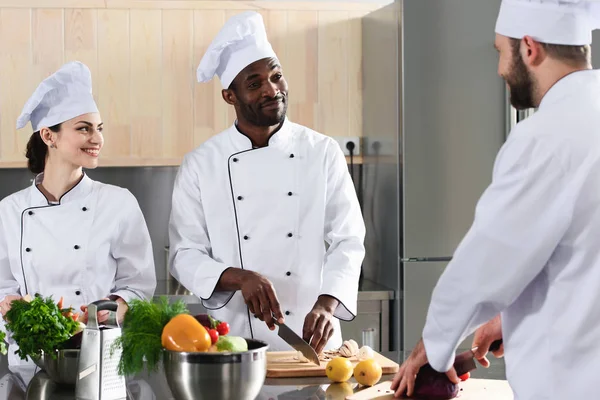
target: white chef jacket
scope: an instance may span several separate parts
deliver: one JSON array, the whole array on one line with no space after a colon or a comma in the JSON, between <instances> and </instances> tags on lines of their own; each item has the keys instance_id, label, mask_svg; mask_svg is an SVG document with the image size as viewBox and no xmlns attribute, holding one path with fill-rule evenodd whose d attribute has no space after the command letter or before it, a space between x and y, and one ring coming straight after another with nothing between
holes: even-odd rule
<instances>
[{"instance_id":1,"label":"white chef jacket","mask_svg":"<svg viewBox=\"0 0 600 400\"><path fill-rule=\"evenodd\" d=\"M272 350L288 350L292 349L262 322L249 313L240 292L214 292L220 276L228 267L243 268L255 271L269 279L273 284L288 326L301 335L305 318L320 295L327 294L341 301L334 314L333 324L335 332L327 348L336 347L342 344L339 320L352 320L356 314L359 275L364 255L365 228L360 208L344 155L337 143L333 139L287 120L271 138L267 147L253 149L252 142L233 125L185 156L174 185L170 226L170 263L173 276L199 297L212 316L231 325L231 334L266 341Z\"/></svg>"},{"instance_id":2,"label":"white chef jacket","mask_svg":"<svg viewBox=\"0 0 600 400\"><path fill-rule=\"evenodd\" d=\"M545 95L537 113L517 125L500 151L494 167L493 180L478 203L473 225L461 243L434 290L423 335L428 358L437 371L447 371L451 366L457 345L478 327L501 312L507 378L518 400L598 398L597 375L600 363L600 71L583 71L568 75L555 84Z\"/></svg>"},{"instance_id":3,"label":"white chef jacket","mask_svg":"<svg viewBox=\"0 0 600 400\"><path fill-rule=\"evenodd\" d=\"M0 300L9 295L41 294L45 297L51 296L57 301L63 296L65 307L73 307L75 312L81 312L79 307L111 295L119 296L126 301L133 299L148 299L153 296L156 285L155 269L151 241L144 217L134 196L126 189L94 181L85 175L79 183L62 196L58 204L50 204L36 185L43 180L43 174L39 174L31 186L7 197L0 202ZM25 362L14 354L17 345L11 344L8 355L10 364L21 364Z\"/></svg>"}]
</instances>

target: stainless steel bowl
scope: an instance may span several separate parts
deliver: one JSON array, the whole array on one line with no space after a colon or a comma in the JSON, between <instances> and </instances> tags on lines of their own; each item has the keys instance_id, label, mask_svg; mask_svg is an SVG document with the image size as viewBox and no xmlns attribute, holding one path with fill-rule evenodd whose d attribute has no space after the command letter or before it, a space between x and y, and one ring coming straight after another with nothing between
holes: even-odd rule
<instances>
[{"instance_id":1,"label":"stainless steel bowl","mask_svg":"<svg viewBox=\"0 0 600 400\"><path fill-rule=\"evenodd\" d=\"M269 346L264 342L247 338L248 351L237 353L188 353L165 350L163 360L164 369L167 381L172 393L176 400L254 400L259 393L265 381L267 369L267 360L266 353Z\"/></svg>"},{"instance_id":2,"label":"stainless steel bowl","mask_svg":"<svg viewBox=\"0 0 600 400\"><path fill-rule=\"evenodd\" d=\"M38 367L45 371L53 382L62 385L75 385L78 371L78 362L80 350L76 349L55 350L55 358L43 353L41 358L33 360Z\"/></svg>"}]
</instances>

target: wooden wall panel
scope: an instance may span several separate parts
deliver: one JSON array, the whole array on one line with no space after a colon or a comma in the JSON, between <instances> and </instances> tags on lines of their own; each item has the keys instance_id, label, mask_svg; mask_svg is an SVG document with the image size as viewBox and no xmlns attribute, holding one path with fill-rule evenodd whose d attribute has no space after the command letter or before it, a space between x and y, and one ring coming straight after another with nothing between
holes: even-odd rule
<instances>
[{"instance_id":1,"label":"wooden wall panel","mask_svg":"<svg viewBox=\"0 0 600 400\"><path fill-rule=\"evenodd\" d=\"M208 46L227 18L247 10L256 10L262 14L270 40L281 61L289 87L288 115L291 120L331 136L362 136L362 77L361 18L379 5L354 3L303 2L169 0L0 0L0 88L3 94L0 98L0 167L24 165L24 148L31 129L18 132L14 129L16 118L35 87L68 60L81 60L92 70L94 91L105 125L105 144L100 165L178 165L183 155L231 125L235 118L234 109L225 103L221 95L222 85L217 77L207 83L197 83L196 70Z\"/></svg>"},{"instance_id":2,"label":"wooden wall panel","mask_svg":"<svg viewBox=\"0 0 600 400\"><path fill-rule=\"evenodd\" d=\"M32 132L29 125L20 130L16 131L16 121L33 89L30 80L32 60L31 55L32 40L31 35L31 9L0 9L0 142L0 160L10 162L24 159L25 145Z\"/></svg>"},{"instance_id":3,"label":"wooden wall panel","mask_svg":"<svg viewBox=\"0 0 600 400\"><path fill-rule=\"evenodd\" d=\"M162 149L161 156L176 157L185 153L194 147L193 98L194 77L193 58L193 10L164 10L163 19L162 55L163 59L162 80Z\"/></svg>"},{"instance_id":4,"label":"wooden wall panel","mask_svg":"<svg viewBox=\"0 0 600 400\"><path fill-rule=\"evenodd\" d=\"M98 66L96 95L98 99L98 106L104 122L104 135L105 141L100 160L103 165L107 159L128 157L131 153L131 99L130 80L131 76L130 59L130 41L129 10L98 10Z\"/></svg>"},{"instance_id":5,"label":"wooden wall panel","mask_svg":"<svg viewBox=\"0 0 600 400\"><path fill-rule=\"evenodd\" d=\"M218 77L206 83L197 83L196 71L201 60L214 36L219 32L225 21L225 12L222 10L201 11L197 10L194 13L194 51L193 55L194 65L193 76L194 104L193 108L194 112L194 146L198 146L216 133L225 129L228 124L226 119L228 106L222 98L221 93L222 87Z\"/></svg>"},{"instance_id":6,"label":"wooden wall panel","mask_svg":"<svg viewBox=\"0 0 600 400\"><path fill-rule=\"evenodd\" d=\"M130 10L130 34L131 92L132 156L146 158L162 157L162 84L162 18L160 10Z\"/></svg>"},{"instance_id":7,"label":"wooden wall panel","mask_svg":"<svg viewBox=\"0 0 600 400\"><path fill-rule=\"evenodd\" d=\"M348 62L349 42L348 38L349 26L347 12L321 11L319 15L318 38L318 111L315 128L322 133L333 136L347 136L349 131L349 117Z\"/></svg>"}]
</instances>

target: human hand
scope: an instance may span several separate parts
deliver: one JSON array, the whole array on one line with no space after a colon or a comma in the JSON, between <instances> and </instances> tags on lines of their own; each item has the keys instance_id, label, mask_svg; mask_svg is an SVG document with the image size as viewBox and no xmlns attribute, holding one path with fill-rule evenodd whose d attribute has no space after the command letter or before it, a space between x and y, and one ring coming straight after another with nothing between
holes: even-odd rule
<instances>
[{"instance_id":1,"label":"human hand","mask_svg":"<svg viewBox=\"0 0 600 400\"><path fill-rule=\"evenodd\" d=\"M317 354L321 353L334 332L333 323L332 325L333 314L339 303L338 300L330 296L323 295L318 298L311 311L305 318L303 329L303 339L312 346Z\"/></svg>"},{"instance_id":2,"label":"human hand","mask_svg":"<svg viewBox=\"0 0 600 400\"><path fill-rule=\"evenodd\" d=\"M429 362L427 356L423 340L421 339L411 353L405 362L401 365L392 382L391 386L391 390L395 391L394 396L397 398L406 394L407 397L411 397L414 393L414 386L417 374L421 368ZM457 385L460 381L460 380L453 366L446 374L449 380Z\"/></svg>"},{"instance_id":3,"label":"human hand","mask_svg":"<svg viewBox=\"0 0 600 400\"><path fill-rule=\"evenodd\" d=\"M22 297L23 296L15 295L7 295L0 303L0 312L3 317L7 314L6 313L10 310L12 305L12 301L21 299Z\"/></svg>"},{"instance_id":4,"label":"human hand","mask_svg":"<svg viewBox=\"0 0 600 400\"><path fill-rule=\"evenodd\" d=\"M498 315L475 331L472 347L474 350L474 357L483 367L488 368L490 363L486 356L493 342L502 339L502 335L501 316ZM491 352L495 357L500 358L504 356L504 348L502 343L499 349Z\"/></svg>"},{"instance_id":5,"label":"human hand","mask_svg":"<svg viewBox=\"0 0 600 400\"><path fill-rule=\"evenodd\" d=\"M275 330L275 319L280 323L284 323L284 319L276 293L275 289L270 281L263 276L255 272L247 270L242 270L245 276L242 281L240 290L249 309L249 311L262 321L266 323L270 330Z\"/></svg>"},{"instance_id":6,"label":"human hand","mask_svg":"<svg viewBox=\"0 0 600 400\"><path fill-rule=\"evenodd\" d=\"M128 309L127 303L121 298L117 296L116 301L118 305L116 314L117 322L122 323L125 315ZM97 316L98 324L104 324L109 320L110 311L107 310L97 311ZM88 318L88 305L83 305L80 307L83 313L80 318L80 321L87 324ZM111 300L108 298L104 298L100 300Z\"/></svg>"}]
</instances>

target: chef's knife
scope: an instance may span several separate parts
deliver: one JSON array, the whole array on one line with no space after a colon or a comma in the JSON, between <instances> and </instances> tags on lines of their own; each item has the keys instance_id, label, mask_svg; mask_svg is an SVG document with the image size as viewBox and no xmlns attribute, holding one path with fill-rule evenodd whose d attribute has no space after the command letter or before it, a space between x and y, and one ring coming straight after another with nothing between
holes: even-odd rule
<instances>
[{"instance_id":1,"label":"chef's knife","mask_svg":"<svg viewBox=\"0 0 600 400\"><path fill-rule=\"evenodd\" d=\"M474 357L474 350L469 350L464 352L457 355L455 359L454 366L458 376L465 374L473 370L477 369L477 362ZM492 352L498 350L503 342L502 339L494 341L490 346L489 352Z\"/></svg>"},{"instance_id":2,"label":"chef's knife","mask_svg":"<svg viewBox=\"0 0 600 400\"><path fill-rule=\"evenodd\" d=\"M316 365L320 365L320 361L317 354L313 348L297 334L291 329L286 325L277 321L274 316L274 321L277 326L278 324L278 334L282 339L296 350L300 352L310 361L316 364Z\"/></svg>"}]
</instances>

